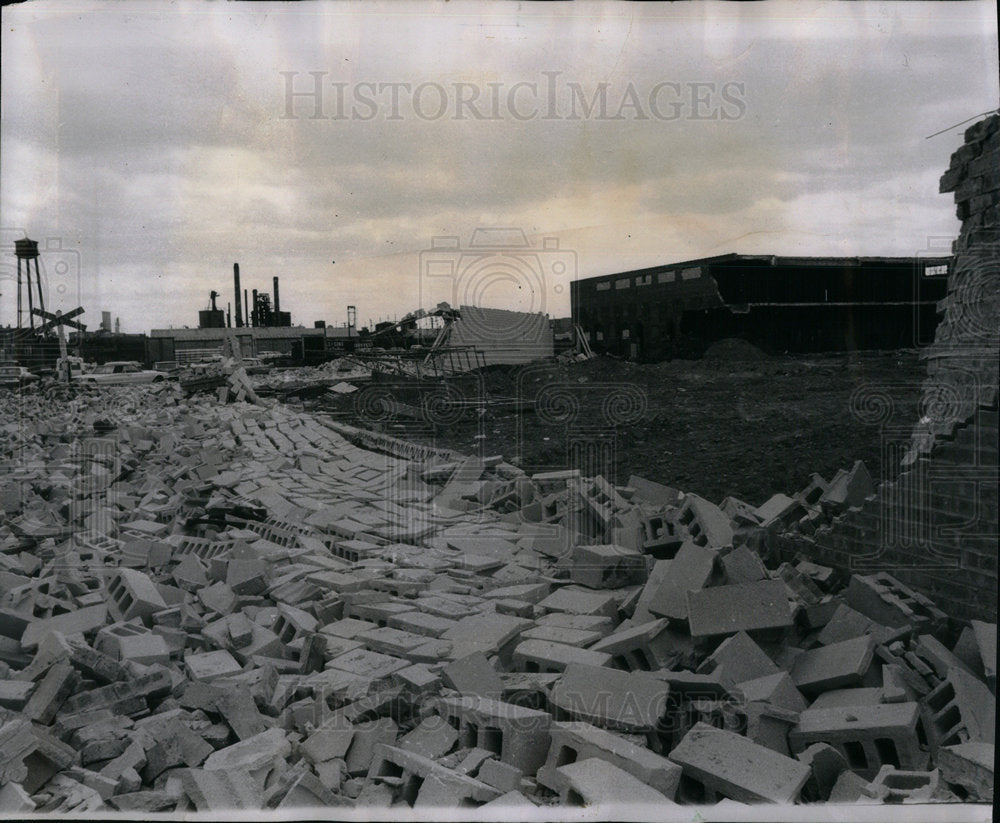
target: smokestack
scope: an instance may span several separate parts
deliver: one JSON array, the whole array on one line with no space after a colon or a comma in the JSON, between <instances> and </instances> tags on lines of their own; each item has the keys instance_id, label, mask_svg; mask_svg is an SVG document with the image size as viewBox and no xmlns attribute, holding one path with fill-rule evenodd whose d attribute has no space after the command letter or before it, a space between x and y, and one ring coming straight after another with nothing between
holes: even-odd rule
<instances>
[{"instance_id":1,"label":"smokestack","mask_svg":"<svg viewBox=\"0 0 1000 823\"><path fill-rule=\"evenodd\" d=\"M234 278L235 300L236 309L235 316L235 323L236 327L241 327L243 323L241 308L240 291L240 283L239 264L234 262Z\"/></svg>"},{"instance_id":2,"label":"smokestack","mask_svg":"<svg viewBox=\"0 0 1000 823\"><path fill-rule=\"evenodd\" d=\"M248 326L250 325L250 313L247 293L248 295L247 289L243 289L243 301L244 307L245 325Z\"/></svg>"},{"instance_id":3,"label":"smokestack","mask_svg":"<svg viewBox=\"0 0 1000 823\"><path fill-rule=\"evenodd\" d=\"M232 327L232 308L231 303L227 302L226 318L226 322L227 328Z\"/></svg>"},{"instance_id":4,"label":"smokestack","mask_svg":"<svg viewBox=\"0 0 1000 823\"><path fill-rule=\"evenodd\" d=\"M274 275L273 280L274 315L277 315L280 310L279 293L279 278Z\"/></svg>"},{"instance_id":5,"label":"smokestack","mask_svg":"<svg viewBox=\"0 0 1000 823\"><path fill-rule=\"evenodd\" d=\"M258 308L258 293L256 289L252 289L252 296L253 300L252 305L252 326L256 327L259 325Z\"/></svg>"}]
</instances>

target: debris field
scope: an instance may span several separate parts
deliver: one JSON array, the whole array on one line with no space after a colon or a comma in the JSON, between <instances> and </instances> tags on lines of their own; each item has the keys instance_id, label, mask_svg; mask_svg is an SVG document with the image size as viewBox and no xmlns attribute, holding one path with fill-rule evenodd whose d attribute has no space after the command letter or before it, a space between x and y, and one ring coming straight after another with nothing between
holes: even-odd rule
<instances>
[{"instance_id":1,"label":"debris field","mask_svg":"<svg viewBox=\"0 0 1000 823\"><path fill-rule=\"evenodd\" d=\"M943 609L883 571L855 575L798 558L777 562L773 536L831 522L874 492L863 462L757 506L731 497L718 504L634 475L624 487L571 470L528 475L499 456L468 456L357 429L277 403L222 402L244 390L185 398L179 386L167 383L58 396L27 392L0 398L0 814L321 809L472 808L508 814L537 807L650 805L992 802L997 624L951 621Z\"/></svg>"}]
</instances>

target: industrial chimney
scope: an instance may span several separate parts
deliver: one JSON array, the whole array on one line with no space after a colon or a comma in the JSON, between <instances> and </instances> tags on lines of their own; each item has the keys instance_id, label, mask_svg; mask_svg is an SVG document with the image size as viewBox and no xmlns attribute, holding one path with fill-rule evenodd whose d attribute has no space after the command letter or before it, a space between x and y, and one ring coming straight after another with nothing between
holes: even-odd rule
<instances>
[{"instance_id":1,"label":"industrial chimney","mask_svg":"<svg viewBox=\"0 0 1000 823\"><path fill-rule=\"evenodd\" d=\"M279 293L279 278L275 275L273 278L273 293L274 312L277 317L280 310Z\"/></svg>"},{"instance_id":2,"label":"industrial chimney","mask_svg":"<svg viewBox=\"0 0 1000 823\"><path fill-rule=\"evenodd\" d=\"M241 307L239 263L234 263L234 278L235 300L235 306L236 310L235 315L235 323L236 327L241 327L243 323Z\"/></svg>"}]
</instances>

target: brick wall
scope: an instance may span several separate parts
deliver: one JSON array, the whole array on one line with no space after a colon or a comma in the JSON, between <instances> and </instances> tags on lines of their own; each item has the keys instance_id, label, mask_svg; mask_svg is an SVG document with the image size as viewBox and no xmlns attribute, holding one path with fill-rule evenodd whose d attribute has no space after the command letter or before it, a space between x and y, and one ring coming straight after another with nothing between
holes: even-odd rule
<instances>
[{"instance_id":1,"label":"brick wall","mask_svg":"<svg viewBox=\"0 0 1000 823\"><path fill-rule=\"evenodd\" d=\"M954 245L955 261L946 297L939 303L940 319L933 344L922 353L927 366L920 420L915 423L910 441L903 450L902 470L895 481L882 483L862 509L852 511L811 535L783 535L779 540L779 553L790 558L800 551L816 561L861 573L885 570L935 600L938 606L954 618L996 621L997 607L998 499L998 381L1000 377L1000 150L1000 116L995 115L966 129L964 144L952 155L950 167L941 179L940 192L953 192L962 229Z\"/></svg>"}]
</instances>

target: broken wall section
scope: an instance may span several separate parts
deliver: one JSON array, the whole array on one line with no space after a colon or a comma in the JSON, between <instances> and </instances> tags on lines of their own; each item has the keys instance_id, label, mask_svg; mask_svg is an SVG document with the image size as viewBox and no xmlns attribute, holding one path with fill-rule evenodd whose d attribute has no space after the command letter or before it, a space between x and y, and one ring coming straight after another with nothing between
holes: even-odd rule
<instances>
[{"instance_id":1,"label":"broken wall section","mask_svg":"<svg viewBox=\"0 0 1000 823\"><path fill-rule=\"evenodd\" d=\"M942 315L933 343L922 355L928 364L920 419L902 456L902 471L895 482L880 484L877 495L812 536L786 535L780 541L782 554L791 557L801 551L820 562L860 572L886 570L934 600L953 617L994 621L997 611L998 471L998 378L1000 366L1000 116L995 115L966 129L964 145L953 154L949 170L941 177L940 192L954 192L962 230L952 249L956 255L945 298L938 304Z\"/></svg>"}]
</instances>

